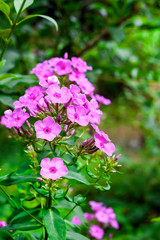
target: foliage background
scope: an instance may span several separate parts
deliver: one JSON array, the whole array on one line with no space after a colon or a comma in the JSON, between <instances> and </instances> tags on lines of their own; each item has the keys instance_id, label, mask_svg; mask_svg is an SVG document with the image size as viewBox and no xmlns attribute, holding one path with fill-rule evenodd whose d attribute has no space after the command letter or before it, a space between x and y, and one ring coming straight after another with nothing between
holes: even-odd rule
<instances>
[{"instance_id":1,"label":"foliage background","mask_svg":"<svg viewBox=\"0 0 160 240\"><path fill-rule=\"evenodd\" d=\"M97 201L103 201L106 205L114 208L121 228L114 233L114 239L133 240L151 240L160 239L160 222L152 222L152 219L160 215L160 194L159 190L160 174L159 166L160 160L160 116L159 112L160 100L160 32L159 27L160 1L152 0L103 0L99 2L93 0L79 1L69 0L44 0L36 2L28 9L22 13L22 17L32 14L43 14L53 17L59 25L58 33L50 22L36 18L28 21L17 27L5 56L7 63L0 72L22 74L27 75L32 68L39 62L58 56L63 56L66 51L70 56L80 56L93 66L93 71L87 75L89 80L96 85L97 92L112 100L112 105L102 108L105 112L101 128L106 131L117 147L117 152L123 153L120 161L122 165L121 172L112 176L111 190L104 193L94 191L88 196L88 200L93 199ZM0 144L1 156L1 175L7 173L9 168L16 169L20 161L26 161L23 151L23 143L17 143L7 137L9 132L1 126ZM1 114L11 105L14 100L24 92L27 87L36 83L36 80L27 77L21 80L16 80L6 86L0 85ZM0 203L3 207L0 211L0 217L6 220L10 215L11 210L4 196L0 194ZM0 28L6 28L8 23L4 16L0 11ZM79 193L85 190L81 188L74 190ZM5 0L9 4L13 7L13 1ZM0 38L0 50L4 43ZM13 18L15 13L13 8L11 12Z\"/></svg>"}]
</instances>

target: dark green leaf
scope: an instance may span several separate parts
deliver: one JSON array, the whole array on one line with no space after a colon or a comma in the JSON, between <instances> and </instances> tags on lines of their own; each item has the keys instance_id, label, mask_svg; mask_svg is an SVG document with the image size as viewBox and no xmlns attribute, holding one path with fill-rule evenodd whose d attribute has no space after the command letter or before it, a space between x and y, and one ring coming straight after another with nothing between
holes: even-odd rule
<instances>
[{"instance_id":1,"label":"dark green leaf","mask_svg":"<svg viewBox=\"0 0 160 240\"><path fill-rule=\"evenodd\" d=\"M90 185L89 181L82 175L80 173L74 172L69 170L68 174L63 177L65 178L75 180L79 182L83 183L87 185Z\"/></svg>"},{"instance_id":2,"label":"dark green leaf","mask_svg":"<svg viewBox=\"0 0 160 240\"><path fill-rule=\"evenodd\" d=\"M67 238L65 239L70 240L88 240L90 239L78 233L67 231Z\"/></svg>"},{"instance_id":3,"label":"dark green leaf","mask_svg":"<svg viewBox=\"0 0 160 240\"><path fill-rule=\"evenodd\" d=\"M55 25L57 32L58 30L58 26L56 21L52 18L48 16L39 14L33 14L35 15L30 15L26 17L16 24L18 25L27 20L35 17L40 17L45 19L51 22Z\"/></svg>"},{"instance_id":4,"label":"dark green leaf","mask_svg":"<svg viewBox=\"0 0 160 240\"><path fill-rule=\"evenodd\" d=\"M30 220L31 217L24 211L23 211L19 213L11 219L10 223L14 223L18 221L18 222L21 221L23 221L21 220L27 216ZM38 212L42 209L39 208L38 209L28 210L27 211L32 214L36 212Z\"/></svg>"},{"instance_id":5,"label":"dark green leaf","mask_svg":"<svg viewBox=\"0 0 160 240\"><path fill-rule=\"evenodd\" d=\"M11 234L6 231L2 232L0 232L0 240L12 240L13 239L11 235Z\"/></svg>"},{"instance_id":6,"label":"dark green leaf","mask_svg":"<svg viewBox=\"0 0 160 240\"><path fill-rule=\"evenodd\" d=\"M9 16L10 14L10 9L9 5L2 0L0 0L0 11L4 13L8 19L11 25L12 22Z\"/></svg>"},{"instance_id":7,"label":"dark green leaf","mask_svg":"<svg viewBox=\"0 0 160 240\"><path fill-rule=\"evenodd\" d=\"M38 175L22 175L24 176L9 174L1 177L0 178L0 185L8 186L19 183L26 182L36 182L37 180Z\"/></svg>"},{"instance_id":8,"label":"dark green leaf","mask_svg":"<svg viewBox=\"0 0 160 240\"><path fill-rule=\"evenodd\" d=\"M13 97L2 94L0 94L0 102L1 102L5 105L12 107L13 107L13 102L16 100L14 99L13 98Z\"/></svg>"},{"instance_id":9,"label":"dark green leaf","mask_svg":"<svg viewBox=\"0 0 160 240\"><path fill-rule=\"evenodd\" d=\"M20 209L20 208L22 204L21 200L17 198L15 198L15 197L11 195L10 197L7 197L8 201L11 205L13 208Z\"/></svg>"},{"instance_id":10,"label":"dark green leaf","mask_svg":"<svg viewBox=\"0 0 160 240\"><path fill-rule=\"evenodd\" d=\"M2 38L5 42L6 38L8 38L9 34L11 30L12 29L0 29L0 38Z\"/></svg>"},{"instance_id":11,"label":"dark green leaf","mask_svg":"<svg viewBox=\"0 0 160 240\"><path fill-rule=\"evenodd\" d=\"M14 6L17 13L19 12L17 11L19 11L24 0L14 0ZM33 4L34 0L26 0L26 1L23 7L22 11L23 11L31 5Z\"/></svg>"},{"instance_id":12,"label":"dark green leaf","mask_svg":"<svg viewBox=\"0 0 160 240\"><path fill-rule=\"evenodd\" d=\"M43 209L43 213L44 223L45 224L48 235L48 239L51 240L65 240L66 238L66 227L65 223L63 219L60 215L57 209L53 208L51 209Z\"/></svg>"},{"instance_id":13,"label":"dark green leaf","mask_svg":"<svg viewBox=\"0 0 160 240\"><path fill-rule=\"evenodd\" d=\"M41 225L39 224L34 223L30 222L21 222L23 223L15 224L10 224L5 227L1 228L0 227L0 231L16 230L26 231L29 230L33 230L41 227Z\"/></svg>"}]
</instances>

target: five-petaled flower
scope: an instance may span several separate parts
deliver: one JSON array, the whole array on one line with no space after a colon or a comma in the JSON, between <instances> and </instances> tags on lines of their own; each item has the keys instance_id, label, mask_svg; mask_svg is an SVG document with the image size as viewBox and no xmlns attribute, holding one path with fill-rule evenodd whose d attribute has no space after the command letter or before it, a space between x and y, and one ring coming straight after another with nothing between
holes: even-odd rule
<instances>
[{"instance_id":1,"label":"five-petaled flower","mask_svg":"<svg viewBox=\"0 0 160 240\"><path fill-rule=\"evenodd\" d=\"M44 121L38 120L40 121L35 122L34 127L35 125L36 137L39 138L44 139L50 141L52 141L61 131L61 126L57 123L55 121L52 117L49 116L44 119L42 120Z\"/></svg>"},{"instance_id":2,"label":"five-petaled flower","mask_svg":"<svg viewBox=\"0 0 160 240\"><path fill-rule=\"evenodd\" d=\"M47 158L42 159L41 164L40 163L41 168L40 175L45 178L48 179L55 180L67 174L68 173L68 169L67 168L64 164L62 159L56 157L54 158L50 161L50 160L51 159Z\"/></svg>"}]
</instances>

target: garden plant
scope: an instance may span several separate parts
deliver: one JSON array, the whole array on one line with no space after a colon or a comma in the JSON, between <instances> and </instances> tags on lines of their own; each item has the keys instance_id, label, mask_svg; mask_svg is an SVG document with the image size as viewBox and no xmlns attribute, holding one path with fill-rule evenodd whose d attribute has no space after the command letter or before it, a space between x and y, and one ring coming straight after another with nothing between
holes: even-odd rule
<instances>
[{"instance_id":1,"label":"garden plant","mask_svg":"<svg viewBox=\"0 0 160 240\"><path fill-rule=\"evenodd\" d=\"M64 58L60 57L55 57L38 64L29 72L36 75L40 85L29 87L22 96L13 103L14 109L10 109L6 110L1 118L1 124L5 126L9 129L9 136L25 143L24 148L30 162L25 166L25 170L16 171L0 177L0 188L13 208L13 217L9 223L2 220L0 222L0 236L4 239L53 239L57 240L70 239L88 239L91 237L97 239L102 239L104 235L104 229L108 229L111 226L117 229L119 228L113 208L103 206L101 202L90 201L91 208L95 213L83 213L81 206L87 200L86 196L93 187L99 190L105 191L110 189L110 173L115 173L120 155L115 156L115 147L109 138L108 135L99 129L100 120L103 113L100 109L101 104L109 105L111 103L109 99L94 93L95 88L91 82L87 79L86 74L87 70L92 71L92 67L87 65L85 61L80 58L74 57L69 60L66 52ZM49 17L42 15L31 15L18 22L21 12L34 1L18 1L14 0L14 5L17 12L17 15L13 23L9 16L10 14L9 6L3 1L0 2L0 10L5 14L9 21L11 28L6 30L1 30L4 42L4 46L1 53L1 69L6 63L3 57L15 29L20 24L30 18L39 16L47 19L57 26L56 22ZM89 186L86 193L74 195L70 194L70 190L74 182ZM2 186L10 186L18 184L16 196L8 193L7 188ZM9 78L5 74L1 76L2 82ZM82 229L77 229L76 225L82 226ZM24 206L30 206L29 209Z\"/></svg>"}]
</instances>

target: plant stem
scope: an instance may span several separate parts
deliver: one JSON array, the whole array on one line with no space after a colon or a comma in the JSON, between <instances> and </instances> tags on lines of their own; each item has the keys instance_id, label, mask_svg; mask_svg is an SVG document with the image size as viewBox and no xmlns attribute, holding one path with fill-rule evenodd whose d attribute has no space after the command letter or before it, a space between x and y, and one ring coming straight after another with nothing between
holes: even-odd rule
<instances>
[{"instance_id":1,"label":"plant stem","mask_svg":"<svg viewBox=\"0 0 160 240\"><path fill-rule=\"evenodd\" d=\"M44 224L40 221L30 213L22 206L21 205L21 209L24 211L36 221L40 224L42 225Z\"/></svg>"},{"instance_id":2,"label":"plant stem","mask_svg":"<svg viewBox=\"0 0 160 240\"><path fill-rule=\"evenodd\" d=\"M51 196L51 192L52 180L50 180L49 185L49 197L47 201L47 208L50 209L51 209L52 200Z\"/></svg>"},{"instance_id":3,"label":"plant stem","mask_svg":"<svg viewBox=\"0 0 160 240\"><path fill-rule=\"evenodd\" d=\"M23 0L22 4L18 12L13 24L11 28L10 35L9 33L8 39L6 39L3 49L0 56L0 61L2 61L4 55L10 41L13 33L15 30L17 23L17 22L22 11L25 3L26 1L27 0Z\"/></svg>"},{"instance_id":4,"label":"plant stem","mask_svg":"<svg viewBox=\"0 0 160 240\"><path fill-rule=\"evenodd\" d=\"M22 206L20 208L24 211L36 221L40 224L42 225L44 224L40 221L30 213ZM11 196L0 186L0 188L7 197L12 200Z\"/></svg>"},{"instance_id":5,"label":"plant stem","mask_svg":"<svg viewBox=\"0 0 160 240\"><path fill-rule=\"evenodd\" d=\"M93 183L95 184L93 184L89 187L84 195L85 197L91 189L92 187L92 185L94 185L101 179L102 175L100 175L100 177Z\"/></svg>"},{"instance_id":6,"label":"plant stem","mask_svg":"<svg viewBox=\"0 0 160 240\"><path fill-rule=\"evenodd\" d=\"M64 218L65 220L71 212L76 208L77 204L75 203L74 207L68 212Z\"/></svg>"},{"instance_id":7,"label":"plant stem","mask_svg":"<svg viewBox=\"0 0 160 240\"><path fill-rule=\"evenodd\" d=\"M64 218L65 220L71 212L77 207L75 206L77 206L81 204L76 204L76 202L72 209L68 212ZM84 196L88 195L86 194L91 190L92 186L91 187L90 186L84 195ZM101 179L102 175L95 181L94 185L95 184Z\"/></svg>"}]
</instances>

